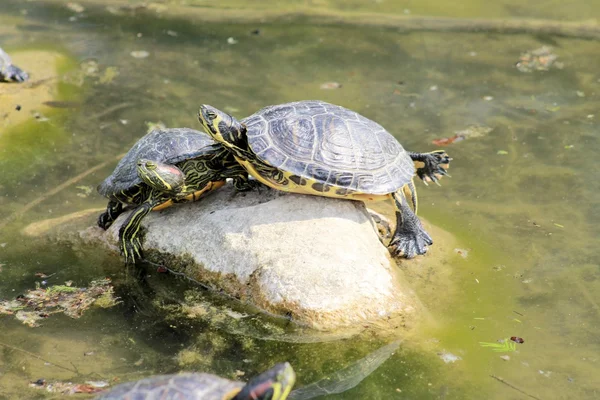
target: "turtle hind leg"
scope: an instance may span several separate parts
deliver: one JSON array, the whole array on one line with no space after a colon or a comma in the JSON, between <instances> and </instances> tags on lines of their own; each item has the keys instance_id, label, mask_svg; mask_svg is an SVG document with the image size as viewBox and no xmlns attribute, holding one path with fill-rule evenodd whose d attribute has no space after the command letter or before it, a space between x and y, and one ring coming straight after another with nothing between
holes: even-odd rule
<instances>
[{"instance_id":1,"label":"turtle hind leg","mask_svg":"<svg viewBox=\"0 0 600 400\"><path fill-rule=\"evenodd\" d=\"M99 216L98 221L98 226L105 230L109 228L116 219L123 211L123 207L122 203L113 200L109 200L106 211Z\"/></svg>"},{"instance_id":2,"label":"turtle hind leg","mask_svg":"<svg viewBox=\"0 0 600 400\"><path fill-rule=\"evenodd\" d=\"M126 264L133 264L143 258L142 244L141 223L144 217L155 207L162 202L154 198L143 203L133 210L133 211L124 222L119 231L119 247L123 256L125 259Z\"/></svg>"},{"instance_id":3,"label":"turtle hind leg","mask_svg":"<svg viewBox=\"0 0 600 400\"><path fill-rule=\"evenodd\" d=\"M439 179L443 176L448 176L447 171L450 161L452 160L444 150L438 150L428 153L421 153L409 152L409 155L413 161L423 162L424 166L417 169L417 174L422 181L426 184L431 181L437 184Z\"/></svg>"},{"instance_id":4,"label":"turtle hind leg","mask_svg":"<svg viewBox=\"0 0 600 400\"><path fill-rule=\"evenodd\" d=\"M396 192L392 194L396 208L396 214L397 222L396 229L388 246L393 255L400 256L407 258L412 258L418 255L422 255L426 253L429 245L433 244L432 238L423 228L421 222L412 210L409 205L402 188Z\"/></svg>"}]
</instances>

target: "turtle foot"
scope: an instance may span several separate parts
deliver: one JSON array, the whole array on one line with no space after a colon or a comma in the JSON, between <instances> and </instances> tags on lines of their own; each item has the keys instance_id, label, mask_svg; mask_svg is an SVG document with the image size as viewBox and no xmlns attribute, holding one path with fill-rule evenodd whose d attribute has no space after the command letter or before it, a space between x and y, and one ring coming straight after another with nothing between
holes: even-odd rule
<instances>
[{"instance_id":1,"label":"turtle foot","mask_svg":"<svg viewBox=\"0 0 600 400\"><path fill-rule=\"evenodd\" d=\"M5 80L8 81L22 82L26 81L29 77L27 73L19 68L13 65L10 65L5 72Z\"/></svg>"},{"instance_id":2,"label":"turtle foot","mask_svg":"<svg viewBox=\"0 0 600 400\"><path fill-rule=\"evenodd\" d=\"M388 246L391 253L395 256L403 257L409 259L414 257L417 255L422 255L426 253L428 249L428 246L433 244L433 240L430 236L424 229L420 228L418 231L398 232L395 234Z\"/></svg>"},{"instance_id":3,"label":"turtle foot","mask_svg":"<svg viewBox=\"0 0 600 400\"><path fill-rule=\"evenodd\" d=\"M143 257L142 245L139 236L137 236L128 240L121 239L120 252L124 259L126 264L134 264L138 261L142 261ZM122 233L120 233L120 237L122 238Z\"/></svg>"},{"instance_id":4,"label":"turtle foot","mask_svg":"<svg viewBox=\"0 0 600 400\"><path fill-rule=\"evenodd\" d=\"M426 164L422 167L417 169L417 174L424 183L433 182L439 185L438 181L443 176L449 176L447 170L449 166L449 162L452 160L444 150L438 150L433 152L423 154L423 160L419 160Z\"/></svg>"},{"instance_id":5,"label":"turtle foot","mask_svg":"<svg viewBox=\"0 0 600 400\"><path fill-rule=\"evenodd\" d=\"M134 240L126 244L121 250L121 253L124 258L126 264L134 264L138 261L141 261L143 258L143 254L141 244L138 240Z\"/></svg>"},{"instance_id":6,"label":"turtle foot","mask_svg":"<svg viewBox=\"0 0 600 400\"><path fill-rule=\"evenodd\" d=\"M100 215L97 222L98 226L104 230L106 230L111 226L114 221L109 215L108 212L105 212L101 214Z\"/></svg>"}]
</instances>

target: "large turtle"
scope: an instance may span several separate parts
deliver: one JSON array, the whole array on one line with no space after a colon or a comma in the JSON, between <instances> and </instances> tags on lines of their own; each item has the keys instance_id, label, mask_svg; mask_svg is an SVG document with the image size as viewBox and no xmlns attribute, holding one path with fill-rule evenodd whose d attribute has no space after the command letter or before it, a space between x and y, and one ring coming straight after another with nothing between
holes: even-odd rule
<instances>
[{"instance_id":1,"label":"large turtle","mask_svg":"<svg viewBox=\"0 0 600 400\"><path fill-rule=\"evenodd\" d=\"M209 105L202 105L199 111L199 119L208 134L226 147L253 177L272 188L288 192L366 201L373 201L393 198L396 208L397 226L389 245L391 253L409 258L425 253L432 240L416 216L417 206L416 190L413 181L415 170L414 161L425 164L415 171L422 180L437 182L442 175L447 175L446 170L451 159L443 150L426 153L407 152L394 137L379 124L343 107L320 101L298 101L264 108L241 121ZM406 199L406 195L412 199L413 212Z\"/></svg>"},{"instance_id":2,"label":"large turtle","mask_svg":"<svg viewBox=\"0 0 600 400\"><path fill-rule=\"evenodd\" d=\"M280 363L246 383L224 379L214 375L203 373L188 373L176 375L169 375L155 376L137 381L119 385L107 393L99 395L96 400L203 400L286 400L295 382L295 374L289 363Z\"/></svg>"},{"instance_id":3,"label":"large turtle","mask_svg":"<svg viewBox=\"0 0 600 400\"><path fill-rule=\"evenodd\" d=\"M109 199L106 211L99 216L98 225L106 230L123 211L123 206L132 206L136 209L128 216L119 231L119 247L127 263L134 263L136 258L142 258L141 242L139 232L142 220L151 210L163 209L175 202L194 201L204 193L222 186L227 178L233 178L234 186L239 190L247 190L252 186L247 173L224 147L202 132L186 128L174 128L170 129L154 129L139 140L120 161L113 172L97 189L99 193Z\"/></svg>"},{"instance_id":4,"label":"large turtle","mask_svg":"<svg viewBox=\"0 0 600 400\"><path fill-rule=\"evenodd\" d=\"M0 48L0 81L4 81L11 82L9 81L23 82L28 79L28 74L17 66L13 65L11 59L7 53Z\"/></svg>"}]
</instances>

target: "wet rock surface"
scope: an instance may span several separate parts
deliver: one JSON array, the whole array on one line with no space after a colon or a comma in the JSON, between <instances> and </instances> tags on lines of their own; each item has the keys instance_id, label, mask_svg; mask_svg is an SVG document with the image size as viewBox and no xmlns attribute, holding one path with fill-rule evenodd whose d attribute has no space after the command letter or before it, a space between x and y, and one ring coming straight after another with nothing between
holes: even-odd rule
<instances>
[{"instance_id":1,"label":"wet rock surface","mask_svg":"<svg viewBox=\"0 0 600 400\"><path fill-rule=\"evenodd\" d=\"M276 314L289 316L296 321L314 328L326 330L384 319L396 315L409 316L419 308L419 302L379 239L373 222L363 203L282 193L265 188L247 193L236 193L231 185L227 186L197 203L176 206L150 214L143 222L146 231L144 247L147 258L183 273L189 277ZM92 226L80 234L85 240L103 244L115 250L119 227L126 217L126 212L106 231Z\"/></svg>"}]
</instances>

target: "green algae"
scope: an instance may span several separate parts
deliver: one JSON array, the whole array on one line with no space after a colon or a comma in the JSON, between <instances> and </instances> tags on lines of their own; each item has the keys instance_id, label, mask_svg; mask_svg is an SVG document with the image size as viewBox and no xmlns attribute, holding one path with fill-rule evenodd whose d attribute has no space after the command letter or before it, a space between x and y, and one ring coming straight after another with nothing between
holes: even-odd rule
<instances>
[{"instance_id":1,"label":"green algae","mask_svg":"<svg viewBox=\"0 0 600 400\"><path fill-rule=\"evenodd\" d=\"M455 236L457 246L469 253L448 259L452 274L433 288L414 282L435 321L404 342L400 351L357 387L335 398L509 398L523 395L489 377L490 373L539 398L568 397L595 398L598 370L595 361L599 297L597 241L600 218L596 205L600 187L593 174L596 170L598 78L596 42L545 36L482 34L399 33L389 28L314 25L307 16L282 22L225 24L158 17L153 12L117 15L90 6L87 24L65 26L61 40L93 46L96 41L110 43L110 50L97 46L100 68L117 68L119 74L103 84L86 83L79 98L77 86L65 86L61 100L81 100L82 106L74 111L56 110L44 115L54 123L42 144L36 142L35 130L49 123L35 123L16 132L2 131L10 152L1 158L5 211L32 200L65 179L127 149L145 130L145 122L159 119L170 125L198 126L194 114L199 104L209 102L242 117L265 105L304 98L318 98L348 106L378 121L396 135L407 149L427 151L437 148L430 142L476 123L494 128L488 135L449 145L452 179L442 179L442 188L419 186L421 216ZM291 335L289 326L251 311L253 323L243 323L249 310L237 303L216 306L216 299L195 294L196 306L187 303L185 283L148 271L157 282L137 290L123 284L120 294L126 303L117 311L86 316L85 324L47 322L41 335L32 338L19 324L6 323L7 337L16 345L46 352L57 336L65 336L74 349L52 350L81 368L132 378L190 367L234 377L238 369L249 376L285 358L300 371L299 385L310 384L352 363L385 343L372 333L335 342L288 343L265 339L281 333ZM254 5L233 1L217 5L240 11L300 10L330 12L338 8L350 13L405 13L466 17L475 16L585 19L595 11L596 4L557 4L540 10L536 5L510 1L491 4L472 1L457 6L435 2L296 2L291 5L270 1ZM86 279L92 274L113 274L128 282L119 259L82 246L47 245L34 240L22 244L3 231L0 250L1 292L33 284L24 272L58 272ZM75 186L51 198L14 225L14 233L28 221L105 204L99 196L78 197ZM566 66L562 69L524 75L514 67L522 52L552 44ZM0 376L0 384L12 394L15 383L58 373L6 353L0 359L0 366L10 368L11 383ZM515 335L526 339L507 360L479 345ZM94 119L90 117L125 101L136 105ZM112 170L108 167L80 185L94 186ZM43 11L65 22L71 14L65 11L49 8ZM132 59L129 52L142 49L151 52L146 60ZM326 92L319 86L333 80L343 86ZM86 332L92 339L78 336L88 325L102 333ZM82 357L98 346L103 357ZM440 358L449 353L461 358L447 364ZM49 18L31 9L32 18ZM238 42L229 46L227 38L234 37ZM177 38L163 33L176 30ZM260 36L250 33L260 27Z\"/></svg>"}]
</instances>

